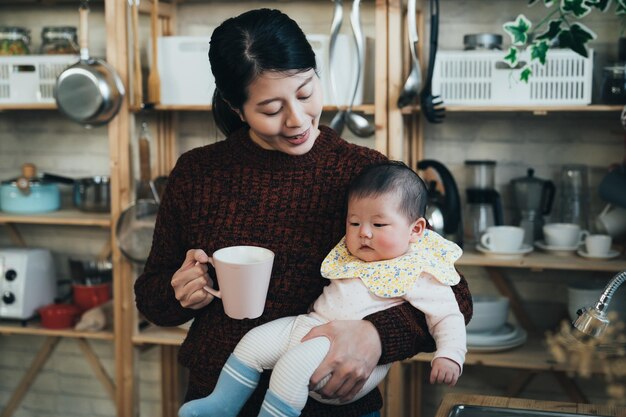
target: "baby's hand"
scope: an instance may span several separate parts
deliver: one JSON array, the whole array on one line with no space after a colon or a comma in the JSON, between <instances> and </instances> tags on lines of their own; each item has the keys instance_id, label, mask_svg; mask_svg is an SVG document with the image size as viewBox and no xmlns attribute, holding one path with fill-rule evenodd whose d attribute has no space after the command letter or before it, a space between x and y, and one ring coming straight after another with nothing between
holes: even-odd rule
<instances>
[{"instance_id":1,"label":"baby's hand","mask_svg":"<svg viewBox=\"0 0 626 417\"><path fill-rule=\"evenodd\" d=\"M433 384L437 383L446 384L453 387L456 383L460 375L460 369L457 363L447 358L441 357L433 359L430 377L430 383Z\"/></svg>"}]
</instances>

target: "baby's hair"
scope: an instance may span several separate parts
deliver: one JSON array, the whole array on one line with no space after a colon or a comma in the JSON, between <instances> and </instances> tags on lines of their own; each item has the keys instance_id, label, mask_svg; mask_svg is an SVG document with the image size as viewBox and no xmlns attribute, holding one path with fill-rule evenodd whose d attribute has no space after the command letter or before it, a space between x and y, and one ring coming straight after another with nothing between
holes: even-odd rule
<instances>
[{"instance_id":1,"label":"baby's hair","mask_svg":"<svg viewBox=\"0 0 626 417\"><path fill-rule=\"evenodd\" d=\"M360 174L352 181L348 189L347 196L348 201L354 198L375 197L389 193L396 193L400 195L400 205L399 210L412 222L424 216L427 202L427 195L428 191L424 181L420 178L418 174L401 161L387 161L369 166L362 170Z\"/></svg>"}]
</instances>

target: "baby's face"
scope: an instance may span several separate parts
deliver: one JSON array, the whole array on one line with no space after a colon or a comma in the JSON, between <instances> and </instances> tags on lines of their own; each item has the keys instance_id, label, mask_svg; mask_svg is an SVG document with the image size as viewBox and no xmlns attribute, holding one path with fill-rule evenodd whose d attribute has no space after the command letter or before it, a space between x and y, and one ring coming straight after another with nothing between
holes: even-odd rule
<instances>
[{"instance_id":1,"label":"baby's face","mask_svg":"<svg viewBox=\"0 0 626 417\"><path fill-rule=\"evenodd\" d=\"M398 209L400 198L391 192L377 197L351 198L348 204L348 210L346 222L346 245L351 254L364 261L376 261L393 259L406 253L411 242L416 240L417 235L414 231L415 222L411 223Z\"/></svg>"}]
</instances>

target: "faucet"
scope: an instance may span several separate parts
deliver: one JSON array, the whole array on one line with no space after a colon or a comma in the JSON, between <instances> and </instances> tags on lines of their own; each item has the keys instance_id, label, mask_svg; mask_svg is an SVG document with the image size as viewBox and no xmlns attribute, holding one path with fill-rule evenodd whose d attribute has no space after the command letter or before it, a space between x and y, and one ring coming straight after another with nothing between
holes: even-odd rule
<instances>
[{"instance_id":1,"label":"faucet","mask_svg":"<svg viewBox=\"0 0 626 417\"><path fill-rule=\"evenodd\" d=\"M595 306L587 308L584 307L577 311L578 317L573 323L574 327L586 335L596 338L601 336L609 325L609 320L606 312L612 297L619 287L626 279L626 271L622 271L613 277L606 286L603 292Z\"/></svg>"}]
</instances>

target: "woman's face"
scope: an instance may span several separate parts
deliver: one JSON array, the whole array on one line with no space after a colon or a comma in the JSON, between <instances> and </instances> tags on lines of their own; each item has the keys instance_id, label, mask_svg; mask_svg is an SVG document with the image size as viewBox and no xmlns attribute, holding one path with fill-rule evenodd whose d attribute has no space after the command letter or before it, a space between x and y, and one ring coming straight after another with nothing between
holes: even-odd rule
<instances>
[{"instance_id":1,"label":"woman's face","mask_svg":"<svg viewBox=\"0 0 626 417\"><path fill-rule=\"evenodd\" d=\"M322 108L322 93L319 79L314 70L312 69L306 72L266 72L257 77L248 87L248 99L243 105L241 117L250 127L250 135L253 141L264 149L275 150L291 155L302 155L311 150L319 133L318 126Z\"/></svg>"}]
</instances>

